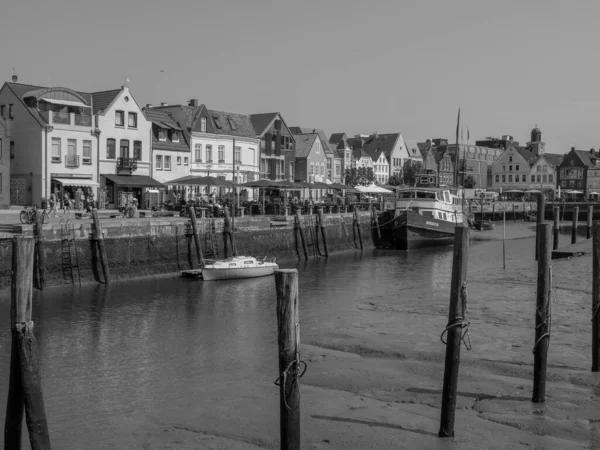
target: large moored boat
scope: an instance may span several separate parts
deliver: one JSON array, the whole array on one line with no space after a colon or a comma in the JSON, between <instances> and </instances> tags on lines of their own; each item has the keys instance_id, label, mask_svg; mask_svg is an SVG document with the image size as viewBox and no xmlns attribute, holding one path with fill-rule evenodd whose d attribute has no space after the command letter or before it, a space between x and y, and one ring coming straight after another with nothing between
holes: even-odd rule
<instances>
[{"instance_id":1,"label":"large moored boat","mask_svg":"<svg viewBox=\"0 0 600 450\"><path fill-rule=\"evenodd\" d=\"M449 189L422 187L397 189L397 199L394 209L384 211L377 218L379 225L374 224L372 228L372 238L377 248L394 248L406 250L420 247L450 245L454 242L455 226L466 223L466 217L463 211L463 205L461 191L454 195Z\"/></svg>"}]
</instances>

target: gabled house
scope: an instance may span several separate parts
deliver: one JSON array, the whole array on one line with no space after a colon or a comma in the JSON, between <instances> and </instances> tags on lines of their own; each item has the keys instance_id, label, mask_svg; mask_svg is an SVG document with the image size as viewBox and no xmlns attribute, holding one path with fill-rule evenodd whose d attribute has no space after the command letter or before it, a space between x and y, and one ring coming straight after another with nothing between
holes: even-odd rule
<instances>
[{"instance_id":1,"label":"gabled house","mask_svg":"<svg viewBox=\"0 0 600 450\"><path fill-rule=\"evenodd\" d=\"M312 128L290 127L290 129L294 135L299 134L314 133L318 134L323 148L324 148L327 159L326 177L325 182L334 183L341 183L343 178L342 169L342 157L339 155L335 146L330 144L323 130Z\"/></svg>"},{"instance_id":2,"label":"gabled house","mask_svg":"<svg viewBox=\"0 0 600 450\"><path fill-rule=\"evenodd\" d=\"M335 133L330 136L329 140L330 148L332 146L337 155L340 160L341 168L340 182L344 183L345 174L346 170L350 169L353 165L353 154L352 147L349 145L347 137L345 133Z\"/></svg>"},{"instance_id":3,"label":"gabled house","mask_svg":"<svg viewBox=\"0 0 600 450\"><path fill-rule=\"evenodd\" d=\"M11 202L20 205L41 205L42 199L49 197L51 193L57 193L60 202L65 192L69 193L71 198L75 198L78 191L91 188L95 192L98 186L98 167L97 154L99 131L93 124L92 115L92 96L88 93L79 92L65 87L46 87L18 83L17 77L13 75L13 82L5 82L0 91L0 114L9 124L11 131L10 146Z\"/></svg>"},{"instance_id":4,"label":"gabled house","mask_svg":"<svg viewBox=\"0 0 600 450\"><path fill-rule=\"evenodd\" d=\"M93 111L98 132L99 178L101 192L98 198L105 197L104 201L108 208L125 207L128 202L135 198L140 208L145 209L149 207L150 194L163 186L152 177L151 158L151 135L152 123L145 117L144 113L132 95L128 86L124 85L119 89L92 93L93 105Z\"/></svg>"},{"instance_id":5,"label":"gabled house","mask_svg":"<svg viewBox=\"0 0 600 450\"><path fill-rule=\"evenodd\" d=\"M436 149L436 158L438 170L438 187L443 186L454 186L454 172L455 168L454 163L450 154L444 149Z\"/></svg>"},{"instance_id":6,"label":"gabled house","mask_svg":"<svg viewBox=\"0 0 600 450\"><path fill-rule=\"evenodd\" d=\"M279 112L272 113L254 114L249 116L255 131L257 137L260 141L260 179L283 180L293 181L295 174L295 165L296 161L295 146L295 138Z\"/></svg>"},{"instance_id":7,"label":"gabled house","mask_svg":"<svg viewBox=\"0 0 600 450\"><path fill-rule=\"evenodd\" d=\"M558 168L558 185L562 191L567 190L575 190L583 193L584 198L587 198L591 192L588 187L588 179L590 174L595 172L598 163L599 155L582 150L576 150L573 146L570 151L564 157Z\"/></svg>"},{"instance_id":8,"label":"gabled house","mask_svg":"<svg viewBox=\"0 0 600 450\"><path fill-rule=\"evenodd\" d=\"M9 208L10 204L10 155L9 151L10 147L10 137L11 135L9 125L9 121L0 115L0 209Z\"/></svg>"},{"instance_id":9,"label":"gabled house","mask_svg":"<svg viewBox=\"0 0 600 450\"><path fill-rule=\"evenodd\" d=\"M438 168L437 153L434 147L430 147L424 150L422 155L423 161L422 167L420 172L416 179L416 185L422 187L438 187Z\"/></svg>"},{"instance_id":10,"label":"gabled house","mask_svg":"<svg viewBox=\"0 0 600 450\"><path fill-rule=\"evenodd\" d=\"M318 133L295 134L296 152L296 170L295 181L312 183L317 182L325 182L326 178L327 155L320 137ZM315 195L320 196L320 189L315 191Z\"/></svg>"},{"instance_id":11,"label":"gabled house","mask_svg":"<svg viewBox=\"0 0 600 450\"><path fill-rule=\"evenodd\" d=\"M529 182L529 177L531 169L531 164L539 156L534 156L530 164L530 159L529 155L522 153L519 148L512 144L509 144L496 161L492 165L492 181L491 188L505 191L513 189L524 190L528 188Z\"/></svg>"},{"instance_id":12,"label":"gabled house","mask_svg":"<svg viewBox=\"0 0 600 450\"><path fill-rule=\"evenodd\" d=\"M352 155L353 167L358 168L364 167L367 168L373 168L373 161L371 155L363 149L364 144L369 135L356 135L355 137L347 139L347 143L352 149Z\"/></svg>"}]
</instances>

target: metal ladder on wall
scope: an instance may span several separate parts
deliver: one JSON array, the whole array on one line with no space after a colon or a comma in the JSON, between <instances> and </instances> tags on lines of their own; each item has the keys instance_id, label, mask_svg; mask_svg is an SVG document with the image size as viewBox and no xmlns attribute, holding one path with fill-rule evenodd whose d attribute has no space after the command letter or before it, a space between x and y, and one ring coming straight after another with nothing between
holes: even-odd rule
<instances>
[{"instance_id":1,"label":"metal ladder on wall","mask_svg":"<svg viewBox=\"0 0 600 450\"><path fill-rule=\"evenodd\" d=\"M315 226L315 222L314 215L310 214L302 216L303 220L300 225L303 227L307 246L309 254L311 254L316 257L320 255L317 248L317 240Z\"/></svg>"},{"instance_id":2,"label":"metal ladder on wall","mask_svg":"<svg viewBox=\"0 0 600 450\"><path fill-rule=\"evenodd\" d=\"M77 248L75 241L74 225L70 221L70 219L64 219L60 221L61 233L61 259L63 278L66 281L70 281L73 286L75 283L75 278L74 269L76 269L76 273L79 285L81 285L79 266L79 257Z\"/></svg>"},{"instance_id":3,"label":"metal ladder on wall","mask_svg":"<svg viewBox=\"0 0 600 450\"><path fill-rule=\"evenodd\" d=\"M217 236L215 224L214 219L210 218L211 219L203 219L204 222L206 220L207 229L204 230L204 257L207 259L218 259L218 251Z\"/></svg>"}]
</instances>

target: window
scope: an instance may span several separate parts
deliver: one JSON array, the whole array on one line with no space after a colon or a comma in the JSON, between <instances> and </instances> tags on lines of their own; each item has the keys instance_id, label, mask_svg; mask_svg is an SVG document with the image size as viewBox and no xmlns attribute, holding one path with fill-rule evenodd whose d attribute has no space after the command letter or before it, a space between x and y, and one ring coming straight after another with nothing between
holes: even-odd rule
<instances>
[{"instance_id":1,"label":"window","mask_svg":"<svg viewBox=\"0 0 600 450\"><path fill-rule=\"evenodd\" d=\"M213 117L213 121L216 127L216 128L221 129L222 127L221 125L218 117Z\"/></svg>"},{"instance_id":2,"label":"window","mask_svg":"<svg viewBox=\"0 0 600 450\"><path fill-rule=\"evenodd\" d=\"M129 158L129 140L120 140L120 157L125 158Z\"/></svg>"},{"instance_id":3,"label":"window","mask_svg":"<svg viewBox=\"0 0 600 450\"><path fill-rule=\"evenodd\" d=\"M83 150L82 163L84 164L91 165L92 163L91 155L92 151L92 142L89 140L85 140L83 141L82 152Z\"/></svg>"},{"instance_id":4,"label":"window","mask_svg":"<svg viewBox=\"0 0 600 450\"><path fill-rule=\"evenodd\" d=\"M172 142L179 142L179 131L174 130L172 133L171 138Z\"/></svg>"},{"instance_id":5,"label":"window","mask_svg":"<svg viewBox=\"0 0 600 450\"><path fill-rule=\"evenodd\" d=\"M201 162L202 160L202 144L195 144L194 151L195 158L194 156L194 158L196 162Z\"/></svg>"},{"instance_id":6,"label":"window","mask_svg":"<svg viewBox=\"0 0 600 450\"><path fill-rule=\"evenodd\" d=\"M495 182L499 182L500 177L497 173L497 175L495 175Z\"/></svg>"},{"instance_id":7,"label":"window","mask_svg":"<svg viewBox=\"0 0 600 450\"><path fill-rule=\"evenodd\" d=\"M128 127L131 128L137 128L137 113L129 112L128 115Z\"/></svg>"},{"instance_id":8,"label":"window","mask_svg":"<svg viewBox=\"0 0 600 450\"><path fill-rule=\"evenodd\" d=\"M156 170L162 170L162 167L163 159L162 155L156 155Z\"/></svg>"},{"instance_id":9,"label":"window","mask_svg":"<svg viewBox=\"0 0 600 450\"><path fill-rule=\"evenodd\" d=\"M169 155L165 155L164 158L164 170L171 170L171 156Z\"/></svg>"},{"instance_id":10,"label":"window","mask_svg":"<svg viewBox=\"0 0 600 450\"><path fill-rule=\"evenodd\" d=\"M186 167L189 163L189 159L188 157L184 157L184 164Z\"/></svg>"},{"instance_id":11,"label":"window","mask_svg":"<svg viewBox=\"0 0 600 450\"><path fill-rule=\"evenodd\" d=\"M140 141L134 141L133 154L133 158L137 160L141 160L142 158L142 142Z\"/></svg>"},{"instance_id":12,"label":"window","mask_svg":"<svg viewBox=\"0 0 600 450\"><path fill-rule=\"evenodd\" d=\"M548 182L553 183L553 174L549 174L548 177Z\"/></svg>"},{"instance_id":13,"label":"window","mask_svg":"<svg viewBox=\"0 0 600 450\"><path fill-rule=\"evenodd\" d=\"M512 182L512 174L509 174L508 177L508 182Z\"/></svg>"},{"instance_id":14,"label":"window","mask_svg":"<svg viewBox=\"0 0 600 450\"><path fill-rule=\"evenodd\" d=\"M312 161L310 164L310 168L309 175L313 175L314 173L314 164Z\"/></svg>"},{"instance_id":15,"label":"window","mask_svg":"<svg viewBox=\"0 0 600 450\"><path fill-rule=\"evenodd\" d=\"M166 130L161 128L159 128L158 133L158 139L161 141L166 141Z\"/></svg>"},{"instance_id":16,"label":"window","mask_svg":"<svg viewBox=\"0 0 600 450\"><path fill-rule=\"evenodd\" d=\"M318 154L320 153L321 145L319 140L317 138L316 145L316 153Z\"/></svg>"},{"instance_id":17,"label":"window","mask_svg":"<svg viewBox=\"0 0 600 450\"><path fill-rule=\"evenodd\" d=\"M109 138L108 140L107 138L106 151L106 158L109 159L115 159L116 145L116 140L114 139Z\"/></svg>"},{"instance_id":18,"label":"window","mask_svg":"<svg viewBox=\"0 0 600 450\"><path fill-rule=\"evenodd\" d=\"M504 173L502 176L502 181L503 183L506 182L506 176Z\"/></svg>"},{"instance_id":19,"label":"window","mask_svg":"<svg viewBox=\"0 0 600 450\"><path fill-rule=\"evenodd\" d=\"M534 183L535 181L535 175L531 175L530 180L530 182Z\"/></svg>"},{"instance_id":20,"label":"window","mask_svg":"<svg viewBox=\"0 0 600 450\"><path fill-rule=\"evenodd\" d=\"M509 156L509 162L512 162L513 161L513 157L511 156Z\"/></svg>"},{"instance_id":21,"label":"window","mask_svg":"<svg viewBox=\"0 0 600 450\"><path fill-rule=\"evenodd\" d=\"M509 165L509 171L512 171L513 170L513 166L511 165Z\"/></svg>"},{"instance_id":22,"label":"window","mask_svg":"<svg viewBox=\"0 0 600 450\"><path fill-rule=\"evenodd\" d=\"M224 162L224 146L218 146L218 161L220 162Z\"/></svg>"},{"instance_id":23,"label":"window","mask_svg":"<svg viewBox=\"0 0 600 450\"><path fill-rule=\"evenodd\" d=\"M227 119L230 126L233 131L236 131L236 126L234 121L229 117Z\"/></svg>"},{"instance_id":24,"label":"window","mask_svg":"<svg viewBox=\"0 0 600 450\"><path fill-rule=\"evenodd\" d=\"M521 166L517 165L515 167L516 172L517 171L519 171L519 167Z\"/></svg>"},{"instance_id":25,"label":"window","mask_svg":"<svg viewBox=\"0 0 600 450\"><path fill-rule=\"evenodd\" d=\"M5 117L4 115L5 105L0 105L0 116Z\"/></svg>"},{"instance_id":26,"label":"window","mask_svg":"<svg viewBox=\"0 0 600 450\"><path fill-rule=\"evenodd\" d=\"M14 118L13 113L13 104L9 104L8 107L8 115L9 119L13 119Z\"/></svg>"},{"instance_id":27,"label":"window","mask_svg":"<svg viewBox=\"0 0 600 450\"><path fill-rule=\"evenodd\" d=\"M115 125L118 126L124 126L124 111L116 111L115 114Z\"/></svg>"},{"instance_id":28,"label":"window","mask_svg":"<svg viewBox=\"0 0 600 450\"><path fill-rule=\"evenodd\" d=\"M177 165L181 165L181 156L177 156Z\"/></svg>"},{"instance_id":29,"label":"window","mask_svg":"<svg viewBox=\"0 0 600 450\"><path fill-rule=\"evenodd\" d=\"M545 183L547 182L547 174L544 174L542 177L542 182Z\"/></svg>"},{"instance_id":30,"label":"window","mask_svg":"<svg viewBox=\"0 0 600 450\"><path fill-rule=\"evenodd\" d=\"M321 175L324 175L325 171L325 167L323 163L321 165Z\"/></svg>"},{"instance_id":31,"label":"window","mask_svg":"<svg viewBox=\"0 0 600 450\"><path fill-rule=\"evenodd\" d=\"M541 183L541 175L538 174L537 177L537 182L540 183Z\"/></svg>"},{"instance_id":32,"label":"window","mask_svg":"<svg viewBox=\"0 0 600 450\"><path fill-rule=\"evenodd\" d=\"M505 172L506 170L506 165L502 165L502 171Z\"/></svg>"},{"instance_id":33,"label":"window","mask_svg":"<svg viewBox=\"0 0 600 450\"><path fill-rule=\"evenodd\" d=\"M207 122L207 121L206 117L201 117L200 120L200 131L202 132L206 132Z\"/></svg>"},{"instance_id":34,"label":"window","mask_svg":"<svg viewBox=\"0 0 600 450\"><path fill-rule=\"evenodd\" d=\"M537 172L541 172L542 171L542 167L541 166L537 166Z\"/></svg>"},{"instance_id":35,"label":"window","mask_svg":"<svg viewBox=\"0 0 600 450\"><path fill-rule=\"evenodd\" d=\"M544 165L543 167L542 165L542 170L543 172L547 172L548 170L548 166Z\"/></svg>"},{"instance_id":36,"label":"window","mask_svg":"<svg viewBox=\"0 0 600 450\"><path fill-rule=\"evenodd\" d=\"M237 147L237 145L234 150L234 154L235 162L237 163L241 163L241 147Z\"/></svg>"},{"instance_id":37,"label":"window","mask_svg":"<svg viewBox=\"0 0 600 450\"><path fill-rule=\"evenodd\" d=\"M212 147L211 145L207 145L206 148L206 162L212 162Z\"/></svg>"},{"instance_id":38,"label":"window","mask_svg":"<svg viewBox=\"0 0 600 450\"><path fill-rule=\"evenodd\" d=\"M60 163L61 161L61 139L59 138L52 138L52 151L51 156L52 158L52 162L56 162Z\"/></svg>"}]
</instances>

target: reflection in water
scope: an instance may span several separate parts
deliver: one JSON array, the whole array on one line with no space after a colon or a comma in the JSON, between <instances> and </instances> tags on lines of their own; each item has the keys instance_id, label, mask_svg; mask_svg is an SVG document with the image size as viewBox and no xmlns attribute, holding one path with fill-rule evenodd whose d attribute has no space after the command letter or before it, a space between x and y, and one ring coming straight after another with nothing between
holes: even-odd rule
<instances>
[{"instance_id":1,"label":"reflection in water","mask_svg":"<svg viewBox=\"0 0 600 450\"><path fill-rule=\"evenodd\" d=\"M273 277L227 282L202 282L174 277L120 282L110 286L91 285L80 288L57 288L34 293L34 318L40 349L45 399L52 436L63 439L61 448L89 448L89 442L100 442L120 427L127 431L128 418L154 414L166 422L174 415L183 413L192 418L213 414L204 401L216 392L228 392L227 383L244 384L258 392L271 387L277 371L276 304ZM300 304L303 342L311 342L324 330L350 326L361 319L358 305L376 299L407 305L424 303L447 308L452 259L452 248L405 252L377 250L337 254L330 257L282 264L285 268L297 268L300 273ZM10 349L9 317L10 299L6 294L0 302L6 313L0 316L0 406L6 403ZM469 271L498 270L498 261L490 257L502 243L475 244L469 255ZM508 246L509 259L530 259L533 244Z\"/></svg>"}]
</instances>

